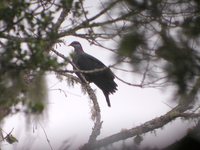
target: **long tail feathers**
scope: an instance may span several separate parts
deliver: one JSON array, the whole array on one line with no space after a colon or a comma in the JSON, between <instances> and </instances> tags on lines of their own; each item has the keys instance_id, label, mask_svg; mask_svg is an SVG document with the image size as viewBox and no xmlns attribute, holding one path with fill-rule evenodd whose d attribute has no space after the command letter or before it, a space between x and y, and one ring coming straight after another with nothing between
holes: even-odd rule
<instances>
[{"instance_id":1,"label":"long tail feathers","mask_svg":"<svg viewBox=\"0 0 200 150\"><path fill-rule=\"evenodd\" d=\"M109 94L105 92L103 92L106 99L107 104L110 108L111 106L109 96Z\"/></svg>"}]
</instances>

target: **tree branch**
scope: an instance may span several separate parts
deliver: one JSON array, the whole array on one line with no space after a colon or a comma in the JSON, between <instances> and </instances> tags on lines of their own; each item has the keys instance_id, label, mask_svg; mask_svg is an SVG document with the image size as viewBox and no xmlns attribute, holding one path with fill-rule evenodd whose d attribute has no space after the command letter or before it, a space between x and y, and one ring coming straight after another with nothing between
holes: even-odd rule
<instances>
[{"instance_id":1,"label":"tree branch","mask_svg":"<svg viewBox=\"0 0 200 150\"><path fill-rule=\"evenodd\" d=\"M95 143L97 137L100 133L100 130L102 125L100 109L97 99L96 95L95 95L94 91L90 86L89 84L85 79L83 75L82 77L85 81L86 82L82 82L78 79L75 79L75 81L77 81L83 85L84 89L86 89L87 92L89 96L93 103L93 107L92 108L94 109L91 109L92 113L92 119L95 120L93 129L91 134L89 138L88 145L93 145L93 143ZM56 51L52 49L52 53L53 51L54 53L62 58L67 61L80 72L78 68L76 67L74 63L63 55ZM57 72L60 73L62 75L66 75L66 73L64 72ZM68 78L71 77L73 78L70 78L74 80L75 77L70 76L67 76Z\"/></svg>"},{"instance_id":2,"label":"tree branch","mask_svg":"<svg viewBox=\"0 0 200 150\"><path fill-rule=\"evenodd\" d=\"M198 78L191 91L186 95L182 95L181 99L181 103L177 106L165 114L157 118L155 118L141 125L134 127L130 129L124 130L120 132L104 138L96 141L94 144L90 145L90 149L100 148L101 147L106 146L115 142L117 142L121 140L125 140L129 138L149 132L162 127L173 120L179 117L187 119L190 118L195 118L200 117L200 113L184 113L187 109L188 111L190 107L189 103L193 101L200 87L200 78ZM88 148L85 146L82 148L85 150Z\"/></svg>"},{"instance_id":3,"label":"tree branch","mask_svg":"<svg viewBox=\"0 0 200 150\"><path fill-rule=\"evenodd\" d=\"M130 129L124 130L120 132L107 137L99 140L94 144L92 148L99 148L105 146L106 146L115 142L117 142L121 140L125 140L129 138L149 132L153 131L154 130L162 127L173 120L179 117L187 119L190 118L196 118L200 117L200 113L194 114L196 113L184 113L180 110L186 110L181 106L179 105L169 112L164 115L146 122L146 123L143 124Z\"/></svg>"},{"instance_id":4,"label":"tree branch","mask_svg":"<svg viewBox=\"0 0 200 150\"><path fill-rule=\"evenodd\" d=\"M58 30L63 22L64 22L66 17L68 14L70 10L71 9L64 8L63 9L59 17L54 25L54 30L57 31L58 31Z\"/></svg>"},{"instance_id":5,"label":"tree branch","mask_svg":"<svg viewBox=\"0 0 200 150\"><path fill-rule=\"evenodd\" d=\"M0 38L8 39L9 40L19 42L31 42L37 39L35 38L37 37L23 37L15 36L7 34L1 33Z\"/></svg>"},{"instance_id":6,"label":"tree branch","mask_svg":"<svg viewBox=\"0 0 200 150\"><path fill-rule=\"evenodd\" d=\"M137 13L137 11L135 12L130 12L113 19L100 22L93 22L92 24L92 21L96 19L103 14L107 12L108 7L112 7L116 4L122 0L118 0L110 4L110 6L109 6L103 10L95 16L85 20L79 24L72 28L70 28L70 29L59 33L59 37L62 37L73 34L77 31L83 28L87 28L100 27L104 25L110 24L125 20L125 19L129 17L135 13Z\"/></svg>"}]
</instances>

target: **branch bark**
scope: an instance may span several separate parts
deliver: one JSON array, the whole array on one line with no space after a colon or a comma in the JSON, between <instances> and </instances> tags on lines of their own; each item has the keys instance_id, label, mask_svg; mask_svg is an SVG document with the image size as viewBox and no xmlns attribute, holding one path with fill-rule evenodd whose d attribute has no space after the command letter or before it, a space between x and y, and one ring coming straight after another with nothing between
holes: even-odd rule
<instances>
[{"instance_id":1,"label":"branch bark","mask_svg":"<svg viewBox=\"0 0 200 150\"><path fill-rule=\"evenodd\" d=\"M115 142L117 142L121 140L125 140L129 138L131 138L137 135L140 135L145 133L150 132L154 130L162 127L173 120L179 117L187 119L190 118L195 118L200 117L200 113L197 114L193 113L183 113L184 110L187 110L183 107L179 105L169 112L164 115L146 122L143 124L130 129L124 130L120 132L96 141L90 149L95 149L106 146Z\"/></svg>"},{"instance_id":2,"label":"branch bark","mask_svg":"<svg viewBox=\"0 0 200 150\"><path fill-rule=\"evenodd\" d=\"M179 105L178 105L174 108L168 112L166 114L148 121L141 125L134 127L130 129L124 130L115 134L112 135L96 141L95 143L88 145L90 144L85 144L82 148L82 150L95 149L97 149L119 141L134 137L134 136L143 134L154 130L162 127L168 123L174 120L179 117L187 119L190 118L195 118L200 117L200 113L183 113L186 111L190 109L191 107L190 105L193 101L200 87L200 78L198 78L192 89L188 94L189 95L184 95L181 97L181 101Z\"/></svg>"},{"instance_id":3,"label":"branch bark","mask_svg":"<svg viewBox=\"0 0 200 150\"><path fill-rule=\"evenodd\" d=\"M97 98L95 94L93 89L90 87L89 83L85 80L86 82L84 83L77 79L75 79L73 78L75 77L71 78L72 79L79 82L79 83L83 85L87 92L89 96L93 103L93 106L91 110L92 116L93 121L94 119L94 126L92 130L91 134L89 138L87 146L92 146L96 141L97 136L101 134L100 133L101 127L103 122L101 120L101 113L100 108L98 103ZM71 60L70 60L63 55L52 49L52 53L53 52L60 57L67 61L74 67L77 69L76 67ZM57 72L60 73L61 75L65 75L65 72ZM83 79L86 79L83 77L82 75ZM69 77L71 76L66 76Z\"/></svg>"}]
</instances>

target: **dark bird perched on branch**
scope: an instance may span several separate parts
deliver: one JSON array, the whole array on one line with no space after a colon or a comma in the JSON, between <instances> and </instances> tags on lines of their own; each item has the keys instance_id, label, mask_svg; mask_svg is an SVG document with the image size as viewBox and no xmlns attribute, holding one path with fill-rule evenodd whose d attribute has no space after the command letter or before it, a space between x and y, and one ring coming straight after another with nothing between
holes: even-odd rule
<instances>
[{"instance_id":1,"label":"dark bird perched on branch","mask_svg":"<svg viewBox=\"0 0 200 150\"><path fill-rule=\"evenodd\" d=\"M84 72L82 74L88 82L92 82L101 89L103 93L105 96L107 103L109 107L111 106L109 98L109 94L110 94L114 93L117 89L117 85L114 81L114 75L110 69L111 68L106 67L101 61L90 55L84 52L82 47L80 43L76 41L75 41L68 45L74 47L73 63L74 63L77 68L77 69L74 66L74 70L78 69ZM80 78L82 82L85 82L80 72L76 72L76 75Z\"/></svg>"}]
</instances>

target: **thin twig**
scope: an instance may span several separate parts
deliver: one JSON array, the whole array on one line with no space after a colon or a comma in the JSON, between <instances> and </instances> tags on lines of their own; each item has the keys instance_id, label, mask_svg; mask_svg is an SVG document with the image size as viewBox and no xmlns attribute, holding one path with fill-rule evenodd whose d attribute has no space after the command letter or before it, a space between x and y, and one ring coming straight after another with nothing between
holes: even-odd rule
<instances>
[{"instance_id":1,"label":"thin twig","mask_svg":"<svg viewBox=\"0 0 200 150\"><path fill-rule=\"evenodd\" d=\"M60 94L62 92L66 98L67 96L66 91L60 88L56 89L51 89L51 91L55 90L58 91L56 90L60 91ZM71 92L71 94L72 94L72 93Z\"/></svg>"},{"instance_id":2,"label":"thin twig","mask_svg":"<svg viewBox=\"0 0 200 150\"><path fill-rule=\"evenodd\" d=\"M120 81L128 85L138 87L142 87L142 85L140 84L135 84L125 81L117 76L115 75L116 78Z\"/></svg>"},{"instance_id":3,"label":"thin twig","mask_svg":"<svg viewBox=\"0 0 200 150\"><path fill-rule=\"evenodd\" d=\"M54 150L49 139L45 130L41 123L39 121L39 124L44 133L49 146L51 150Z\"/></svg>"}]
</instances>

